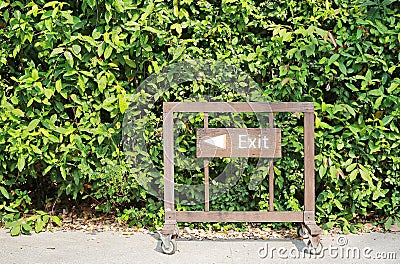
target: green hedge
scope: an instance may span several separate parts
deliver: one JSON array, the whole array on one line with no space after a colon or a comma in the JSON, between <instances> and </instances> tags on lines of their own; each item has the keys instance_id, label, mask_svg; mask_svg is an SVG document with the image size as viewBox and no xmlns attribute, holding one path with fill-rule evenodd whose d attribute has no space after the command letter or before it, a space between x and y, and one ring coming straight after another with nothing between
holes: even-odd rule
<instances>
[{"instance_id":1,"label":"green hedge","mask_svg":"<svg viewBox=\"0 0 400 264\"><path fill-rule=\"evenodd\" d=\"M395 1L269 1L226 0L222 1L130 1L126 0L28 1L5 1L0 2L0 95L1 99L0 140L0 205L3 222L18 219L30 210L43 208L46 203L56 203L67 199L96 201L98 211L113 211L133 224L158 225L162 222L162 203L151 196L139 185L126 165L121 142L121 131L123 116L138 85L151 74L172 63L189 59L214 59L233 64L247 73L260 85L266 99L273 101L314 101L316 106L316 143L317 221L326 228L339 224L346 232L356 230L352 224L368 218L384 219L387 229L399 216L400 194L400 150L399 146L400 102L399 56L400 40L400 4ZM289 153L276 162L276 208L280 210L298 210L302 208L302 145L296 143L301 132L301 116L281 115L276 121L284 129L285 147ZM252 169L250 165L237 185L212 203L212 207L230 210L255 210L268 208L267 180L255 187L251 185ZM183 100L195 90L179 87L164 95L162 100ZM162 148L154 142L157 152L151 157L160 164ZM177 181L188 182L190 174L182 172ZM159 131L149 126L148 135L153 139ZM162 115L158 110L154 117L157 123ZM26 224L21 231L30 231ZM216 162L217 169L225 164Z\"/></svg>"}]
</instances>

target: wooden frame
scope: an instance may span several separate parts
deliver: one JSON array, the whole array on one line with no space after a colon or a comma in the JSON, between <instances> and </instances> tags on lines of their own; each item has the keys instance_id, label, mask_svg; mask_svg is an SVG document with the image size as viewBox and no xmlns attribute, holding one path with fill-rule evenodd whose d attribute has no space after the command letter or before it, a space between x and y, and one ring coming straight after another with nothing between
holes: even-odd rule
<instances>
[{"instance_id":1,"label":"wooden frame","mask_svg":"<svg viewBox=\"0 0 400 264\"><path fill-rule=\"evenodd\" d=\"M178 222L299 222L304 224L312 236L317 236L322 232L315 222L315 187L314 164L314 104L311 102L197 102L164 102L163 107L163 135L164 157L164 200L165 222L162 233L174 235L176 231L176 223ZM239 212L209 211L209 176L208 159L204 158L205 188L205 211L175 211L174 198L174 143L173 130L174 126L173 115L176 112L192 112L197 113L201 112L205 113L204 122L204 127L208 129L208 113L212 112L227 113L254 112L252 113L260 112L269 113L269 124L270 128L274 127L273 122L273 113L282 112L304 112L304 211L290 212L284 211L276 212L273 207L274 197L274 186L273 159L270 160L269 183L270 200L269 201L269 211L244 211Z\"/></svg>"}]
</instances>

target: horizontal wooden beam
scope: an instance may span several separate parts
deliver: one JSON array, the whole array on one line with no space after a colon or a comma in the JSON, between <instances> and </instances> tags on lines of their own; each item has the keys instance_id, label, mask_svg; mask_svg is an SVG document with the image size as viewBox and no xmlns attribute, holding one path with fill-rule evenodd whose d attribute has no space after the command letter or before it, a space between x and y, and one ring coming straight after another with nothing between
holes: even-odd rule
<instances>
[{"instance_id":1,"label":"horizontal wooden beam","mask_svg":"<svg viewBox=\"0 0 400 264\"><path fill-rule=\"evenodd\" d=\"M163 102L163 109L164 113L169 112L221 112L219 113L228 112L266 112L264 113L273 112L314 112L314 104L311 102Z\"/></svg>"},{"instance_id":2,"label":"horizontal wooden beam","mask_svg":"<svg viewBox=\"0 0 400 264\"><path fill-rule=\"evenodd\" d=\"M231 212L221 211L210 211L206 212L202 211L177 211L176 214L177 222L304 222L304 216L303 212L299 211L294 212L286 211L245 211L235 211Z\"/></svg>"}]
</instances>

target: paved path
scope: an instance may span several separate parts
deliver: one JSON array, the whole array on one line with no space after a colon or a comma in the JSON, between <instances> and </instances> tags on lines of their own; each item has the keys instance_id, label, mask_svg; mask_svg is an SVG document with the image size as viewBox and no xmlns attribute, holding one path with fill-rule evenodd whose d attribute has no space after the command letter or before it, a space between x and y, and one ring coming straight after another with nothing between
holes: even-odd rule
<instances>
[{"instance_id":1,"label":"paved path","mask_svg":"<svg viewBox=\"0 0 400 264\"><path fill-rule=\"evenodd\" d=\"M28 236L11 237L5 229L0 229L0 263L89 263L99 264L104 263L160 263L320 263L387 263L400 263L400 233L374 233L358 235L336 236L327 235L322 237L324 248L323 254L318 256L306 254L302 256L301 252L305 247L304 241L287 239L255 240L226 240L212 241L178 240L178 251L173 255L166 255L160 252L160 243L156 235L140 233L126 236L121 233L113 232L88 233L76 231L33 234Z\"/></svg>"}]
</instances>

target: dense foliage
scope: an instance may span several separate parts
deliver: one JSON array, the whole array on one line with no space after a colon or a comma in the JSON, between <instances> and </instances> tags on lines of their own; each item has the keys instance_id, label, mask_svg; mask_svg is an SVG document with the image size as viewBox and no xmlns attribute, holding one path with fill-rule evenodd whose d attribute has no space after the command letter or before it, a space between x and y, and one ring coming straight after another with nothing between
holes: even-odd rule
<instances>
[{"instance_id":1,"label":"dense foliage","mask_svg":"<svg viewBox=\"0 0 400 264\"><path fill-rule=\"evenodd\" d=\"M387 228L399 218L400 194L400 68L400 4L394 0L360 1L294 1L288 0L266 1L233 0L215 1L154 1L130 0L18 1L2 0L0 4L0 204L2 220L12 227L14 233L29 232L32 223L38 232L51 221L58 222L58 217L50 218L42 211L25 220L21 218L33 209L48 209L60 203L90 201L102 212L112 211L133 224L158 225L162 222L162 203L147 193L137 182L134 174L126 167L121 141L121 131L123 116L138 85L149 75L174 62L189 59L214 59L231 63L251 75L262 88L265 98L272 101L314 101L316 106L316 145L317 221L327 229L339 223L346 232L355 230L352 224L364 218L384 219ZM287 155L276 161L276 210L298 210L302 208L302 174L301 115L283 115L277 117L277 125L284 128L283 137ZM252 168L248 167L235 187L213 202L211 207L229 210L256 210L268 208L267 179L257 186L251 184ZM162 96L164 101L182 100L193 91L179 87ZM162 148L159 141L153 140L155 150L152 154L154 161L162 160ZM160 127L148 126L148 137L154 139L160 131ZM176 180L184 182L192 179L181 172ZM160 110L155 115L155 123L159 122L161 115ZM189 149L190 145L182 142L181 146ZM214 162L217 168L225 163ZM192 121L201 123L201 117Z\"/></svg>"}]
</instances>

